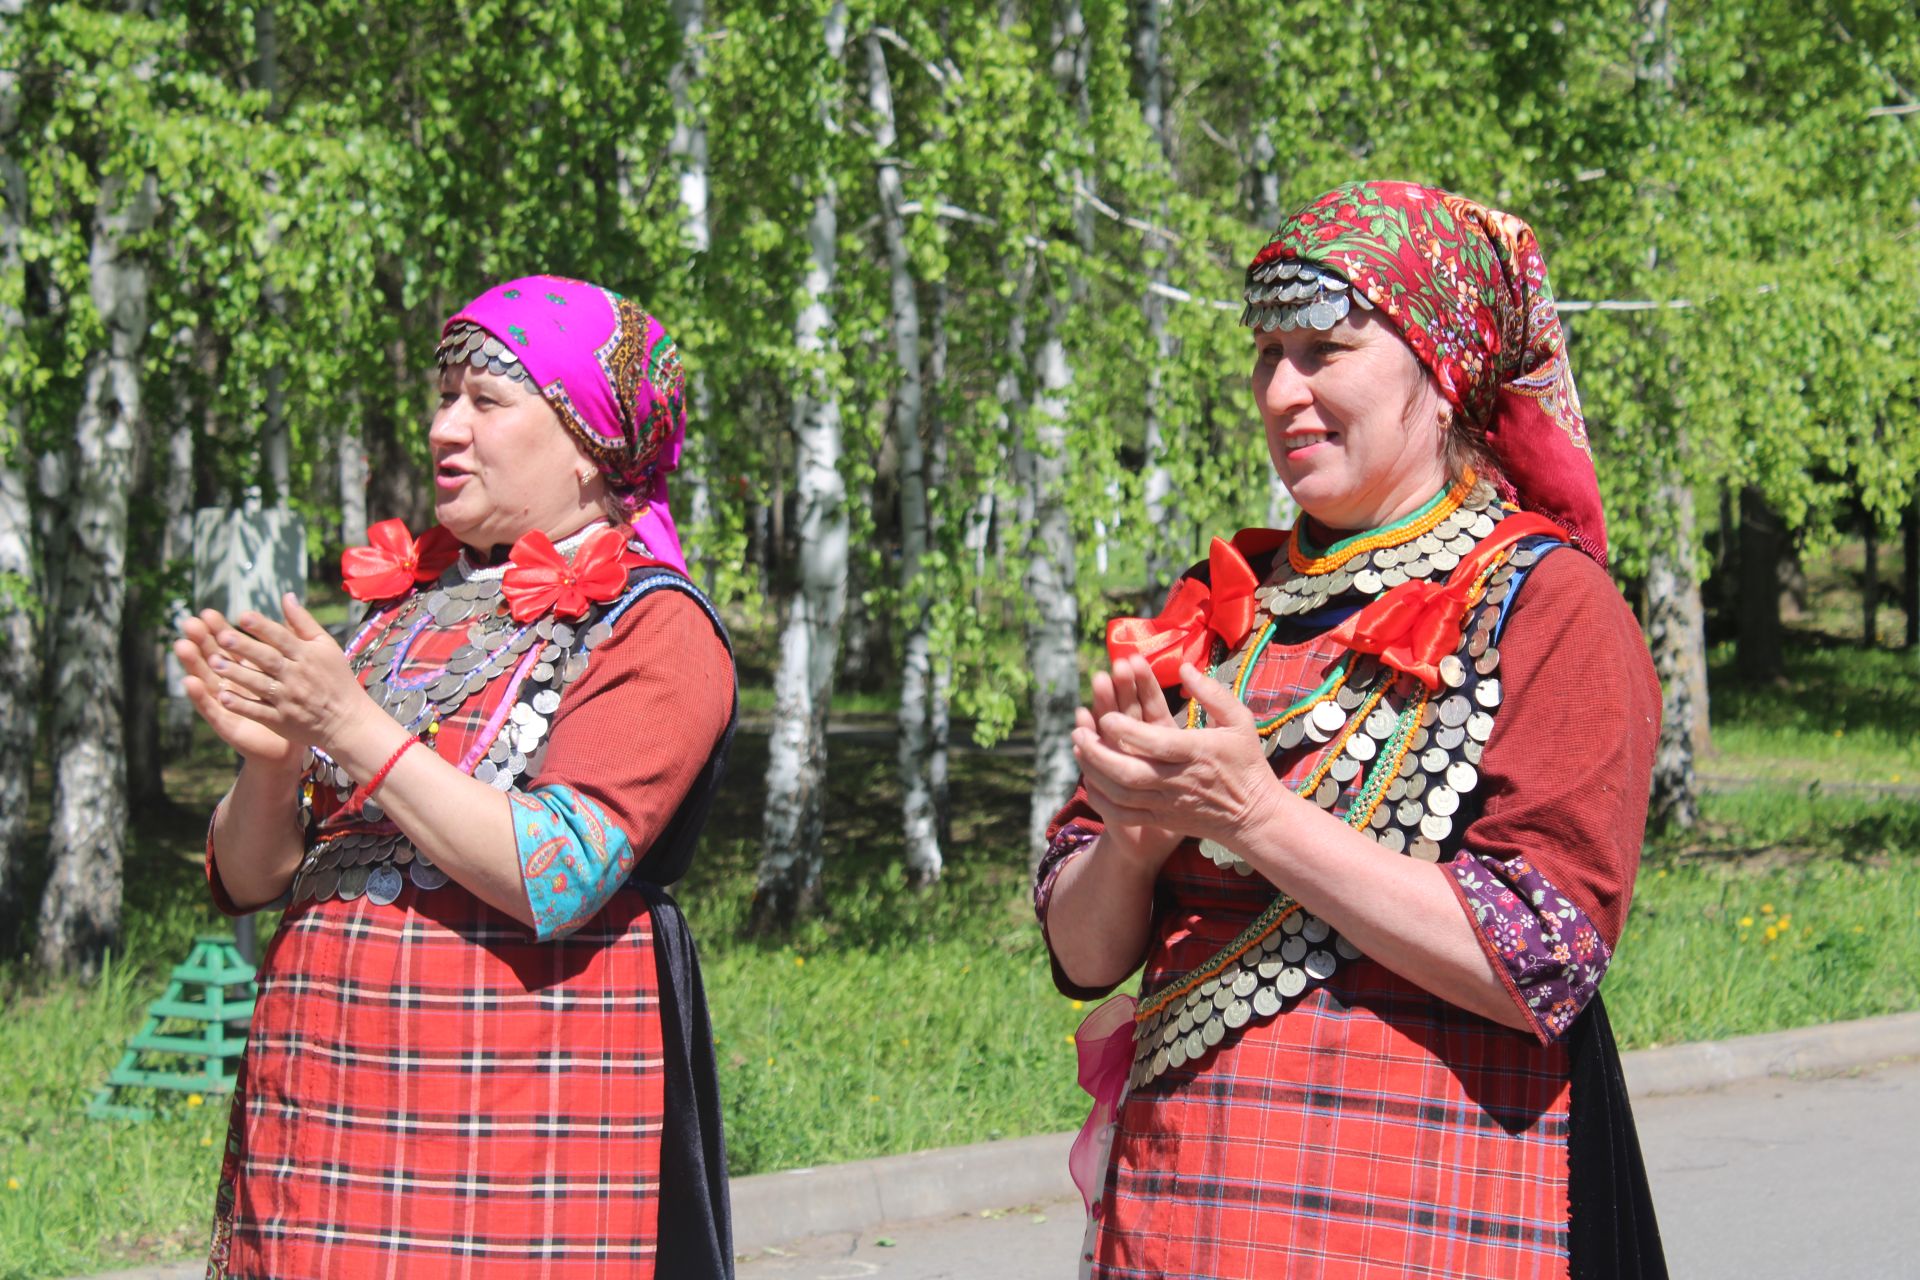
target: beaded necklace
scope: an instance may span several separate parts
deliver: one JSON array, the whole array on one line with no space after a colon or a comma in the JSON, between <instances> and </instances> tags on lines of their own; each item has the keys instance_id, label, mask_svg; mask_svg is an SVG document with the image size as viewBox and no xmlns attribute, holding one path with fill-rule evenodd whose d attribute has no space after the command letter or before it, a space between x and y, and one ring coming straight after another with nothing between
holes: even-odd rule
<instances>
[{"instance_id":1,"label":"beaded necklace","mask_svg":"<svg viewBox=\"0 0 1920 1280\"><path fill-rule=\"evenodd\" d=\"M1408 581L1450 572L1492 528L1498 516L1494 491L1469 470L1456 484L1438 494L1414 512L1386 526L1346 538L1321 551L1313 545L1304 520L1297 523L1287 539L1287 553L1255 594L1256 602L1274 620L1313 611L1346 594L1372 596Z\"/></svg>"}]
</instances>

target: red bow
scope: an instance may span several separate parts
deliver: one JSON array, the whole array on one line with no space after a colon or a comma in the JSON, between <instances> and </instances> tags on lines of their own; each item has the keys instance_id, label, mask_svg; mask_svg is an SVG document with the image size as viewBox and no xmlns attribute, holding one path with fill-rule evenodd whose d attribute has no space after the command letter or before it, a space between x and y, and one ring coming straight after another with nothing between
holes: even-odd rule
<instances>
[{"instance_id":1,"label":"red bow","mask_svg":"<svg viewBox=\"0 0 1920 1280\"><path fill-rule=\"evenodd\" d=\"M1459 649L1468 597L1474 583L1495 560L1520 539L1537 534L1566 535L1550 521L1530 512L1508 517L1457 566L1444 584L1412 579L1390 590L1329 633L1329 638L1354 651L1375 654L1386 666L1418 677L1431 692L1441 686L1437 662Z\"/></svg>"},{"instance_id":2,"label":"red bow","mask_svg":"<svg viewBox=\"0 0 1920 1280\"><path fill-rule=\"evenodd\" d=\"M612 601L625 589L630 569L644 562L642 557L629 550L625 534L606 527L589 537L576 551L571 562L560 554L546 534L536 531L524 535L512 546L502 585L515 621L525 623L551 612L562 618L576 618L584 614L591 604Z\"/></svg>"},{"instance_id":3,"label":"red bow","mask_svg":"<svg viewBox=\"0 0 1920 1280\"><path fill-rule=\"evenodd\" d=\"M1147 659L1161 687L1177 686L1182 662L1204 667L1215 635L1231 649L1246 637L1256 611L1254 593L1259 581L1241 552L1225 540L1214 538L1209 551L1209 584L1190 577L1180 580L1162 613L1153 619L1119 618L1109 621L1106 638L1109 655L1114 664L1135 654Z\"/></svg>"},{"instance_id":4,"label":"red bow","mask_svg":"<svg viewBox=\"0 0 1920 1280\"><path fill-rule=\"evenodd\" d=\"M442 525L431 528L416 540L411 536L402 520L396 518L379 522L367 529L370 545L346 549L341 556L341 570L344 588L354 599L366 602L390 599L401 595L417 584L435 581L459 554L459 542Z\"/></svg>"}]
</instances>

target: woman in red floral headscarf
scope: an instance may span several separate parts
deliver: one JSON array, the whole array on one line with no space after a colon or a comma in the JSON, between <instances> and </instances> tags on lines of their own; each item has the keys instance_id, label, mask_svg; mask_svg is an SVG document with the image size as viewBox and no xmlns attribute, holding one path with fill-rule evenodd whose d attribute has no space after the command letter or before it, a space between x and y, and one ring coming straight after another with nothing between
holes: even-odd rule
<instances>
[{"instance_id":1,"label":"woman in red floral headscarf","mask_svg":"<svg viewBox=\"0 0 1920 1280\"><path fill-rule=\"evenodd\" d=\"M1081 1029L1082 1079L1097 1102L1074 1159L1091 1215L1085 1268L1098 1277L1634 1277L1666 1274L1627 1099L1598 987L1625 920L1643 831L1660 699L1642 636L1605 572L1606 527L1539 243L1521 220L1422 185L1370 181L1332 190L1292 215L1248 268L1245 321L1254 331L1252 384L1274 465L1304 514L1291 532L1243 531L1183 578L1161 616L1110 625L1111 673L1098 674L1074 737L1083 783L1053 824L1035 895L1062 991L1093 998L1145 964L1141 995L1108 1002Z\"/></svg>"},{"instance_id":2,"label":"woman in red floral headscarf","mask_svg":"<svg viewBox=\"0 0 1920 1280\"><path fill-rule=\"evenodd\" d=\"M657 321L627 299L581 282L541 276L496 286L446 322L438 352L440 400L430 431L439 524L417 539L391 520L342 558L346 590L370 610L344 652L289 595L283 620L202 613L177 645L195 708L245 761L209 832L206 875L225 911L286 909L264 958L219 1189L209 1276L293 1278L392 1275L512 1277L713 1276L732 1274L724 1156L708 1025L692 941L666 886L685 873L725 758L736 706L730 646L713 608L687 579L665 492L685 429L680 355Z\"/></svg>"}]
</instances>

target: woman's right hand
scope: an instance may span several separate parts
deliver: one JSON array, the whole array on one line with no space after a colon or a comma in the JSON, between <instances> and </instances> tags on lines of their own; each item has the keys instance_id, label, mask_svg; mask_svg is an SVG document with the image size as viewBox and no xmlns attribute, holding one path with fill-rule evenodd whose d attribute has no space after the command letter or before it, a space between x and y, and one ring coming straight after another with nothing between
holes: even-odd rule
<instances>
[{"instance_id":1,"label":"woman's right hand","mask_svg":"<svg viewBox=\"0 0 1920 1280\"><path fill-rule=\"evenodd\" d=\"M185 672L185 688L192 707L224 741L248 762L291 774L305 766L305 749L256 721L244 717L222 705L219 697L225 686L210 664L216 656L233 661L217 644L216 635L232 625L217 611L210 609L182 621L181 636L172 647Z\"/></svg>"},{"instance_id":2,"label":"woman's right hand","mask_svg":"<svg viewBox=\"0 0 1920 1280\"><path fill-rule=\"evenodd\" d=\"M1076 709L1075 751L1079 754L1083 741L1090 746L1099 739L1098 723L1103 716L1116 713L1155 727L1177 727L1163 692L1145 659L1135 656L1114 664L1111 673L1097 671L1092 678L1092 707ZM1121 859L1148 876L1155 876L1183 839L1182 835L1162 828L1112 822L1107 801L1090 782L1086 782L1088 801L1108 822L1100 842L1103 856Z\"/></svg>"}]
</instances>

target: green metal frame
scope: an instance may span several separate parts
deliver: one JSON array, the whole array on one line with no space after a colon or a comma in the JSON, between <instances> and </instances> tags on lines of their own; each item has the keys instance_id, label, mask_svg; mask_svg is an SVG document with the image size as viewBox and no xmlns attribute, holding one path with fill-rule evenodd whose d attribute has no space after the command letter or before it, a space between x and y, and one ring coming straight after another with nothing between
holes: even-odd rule
<instances>
[{"instance_id":1,"label":"green metal frame","mask_svg":"<svg viewBox=\"0 0 1920 1280\"><path fill-rule=\"evenodd\" d=\"M187 1093L220 1094L231 1092L257 993L254 968L245 961L230 935L198 936L186 961L173 969L166 992L148 1007L142 1029L131 1038L127 1051L87 1107L88 1116L98 1119L149 1120L152 1109L114 1102L115 1090L131 1086ZM188 1059L198 1070L161 1069L142 1065L143 1054L165 1054ZM163 1028L180 1023L194 1024L189 1030Z\"/></svg>"}]
</instances>

